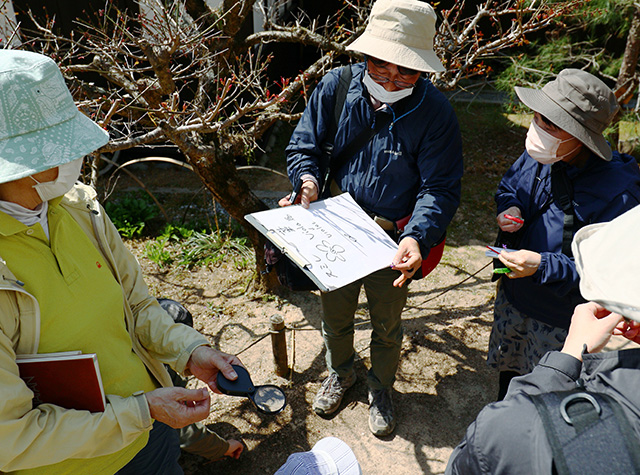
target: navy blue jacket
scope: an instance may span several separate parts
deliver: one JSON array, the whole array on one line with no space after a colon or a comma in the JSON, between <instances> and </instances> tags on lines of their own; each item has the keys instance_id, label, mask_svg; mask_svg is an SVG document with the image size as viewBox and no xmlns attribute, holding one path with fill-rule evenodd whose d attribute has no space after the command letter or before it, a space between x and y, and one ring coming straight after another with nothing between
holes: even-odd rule
<instances>
[{"instance_id":1,"label":"navy blue jacket","mask_svg":"<svg viewBox=\"0 0 640 475\"><path fill-rule=\"evenodd\" d=\"M504 176L499 186L496 196L498 214L513 206L518 206L527 226L517 247L541 253L541 264L533 276L515 279L502 278L502 286L509 302L520 311L530 317L557 327L568 329L575 305L585 302L578 289L579 279L573 259L561 253L564 213L551 201L551 165L540 165L525 151ZM640 203L640 173L637 162L631 156L613 152L612 160L608 163L593 153L582 168L568 166L567 173L574 186L574 210L579 226L611 220Z\"/></svg>"},{"instance_id":2,"label":"navy blue jacket","mask_svg":"<svg viewBox=\"0 0 640 475\"><path fill-rule=\"evenodd\" d=\"M373 127L380 114L391 114L391 125L385 127L335 173L334 178L342 191L349 192L364 209L393 221L413 215L400 238L412 236L420 244L423 259L432 245L440 239L458 207L460 199L460 180L463 172L461 139L456 116L447 99L426 78L420 78L412 94L386 110L375 112L363 83L364 63L352 65L353 75L337 130L334 145L334 158L363 130ZM303 174L312 174L322 187L322 148L334 110L334 95L339 79L339 69L328 72L316 87L286 149L289 177L293 183Z\"/></svg>"}]
</instances>

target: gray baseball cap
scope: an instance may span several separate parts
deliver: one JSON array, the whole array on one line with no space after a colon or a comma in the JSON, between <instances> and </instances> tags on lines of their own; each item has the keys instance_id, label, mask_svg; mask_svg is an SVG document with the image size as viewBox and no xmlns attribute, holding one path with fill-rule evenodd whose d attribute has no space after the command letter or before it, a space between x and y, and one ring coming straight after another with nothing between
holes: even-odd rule
<instances>
[{"instance_id":1,"label":"gray baseball cap","mask_svg":"<svg viewBox=\"0 0 640 475\"><path fill-rule=\"evenodd\" d=\"M572 243L572 248L577 270L580 275L580 291L585 299L599 303L608 310L640 322L640 294L638 290L640 281L640 247L637 240L640 235L640 205L607 223L599 223L583 227L576 234Z\"/></svg>"},{"instance_id":2,"label":"gray baseball cap","mask_svg":"<svg viewBox=\"0 0 640 475\"><path fill-rule=\"evenodd\" d=\"M79 159L106 144L109 139L108 133L78 110L56 63L46 56L32 52L16 50L0 50L0 183L12 181Z\"/></svg>"},{"instance_id":3,"label":"gray baseball cap","mask_svg":"<svg viewBox=\"0 0 640 475\"><path fill-rule=\"evenodd\" d=\"M596 77L589 73L578 69L563 69L554 80L549 82L540 90L529 88L515 87L515 92L525 105L544 116L560 128L576 138L592 151L607 161L611 160L612 152L602 133L610 123L618 109L618 104L614 93L606 84Z\"/></svg>"}]
</instances>

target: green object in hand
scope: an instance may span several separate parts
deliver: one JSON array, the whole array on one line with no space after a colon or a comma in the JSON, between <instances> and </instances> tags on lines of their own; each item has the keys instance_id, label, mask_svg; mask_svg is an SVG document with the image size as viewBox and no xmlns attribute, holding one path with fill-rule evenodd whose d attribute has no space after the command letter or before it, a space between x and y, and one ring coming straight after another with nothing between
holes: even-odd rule
<instances>
[{"instance_id":1,"label":"green object in hand","mask_svg":"<svg viewBox=\"0 0 640 475\"><path fill-rule=\"evenodd\" d=\"M493 273L496 274L503 274L510 273L512 270L510 268L504 267L500 267L502 268L497 268L493 270Z\"/></svg>"}]
</instances>

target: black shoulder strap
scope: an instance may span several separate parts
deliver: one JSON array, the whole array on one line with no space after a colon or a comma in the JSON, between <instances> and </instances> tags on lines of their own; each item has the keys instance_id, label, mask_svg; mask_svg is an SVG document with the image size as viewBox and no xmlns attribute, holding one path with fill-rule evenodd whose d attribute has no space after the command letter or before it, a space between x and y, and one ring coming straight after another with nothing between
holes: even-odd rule
<instances>
[{"instance_id":1,"label":"black shoulder strap","mask_svg":"<svg viewBox=\"0 0 640 475\"><path fill-rule=\"evenodd\" d=\"M606 394L581 391L567 391L547 393L529 396L534 403L543 423L548 441L553 453L554 466L558 475L593 475L605 473L616 474L640 473L640 455L638 451L640 443L623 411L617 402Z\"/></svg>"},{"instance_id":2,"label":"black shoulder strap","mask_svg":"<svg viewBox=\"0 0 640 475\"><path fill-rule=\"evenodd\" d=\"M384 127L389 125L391 121L391 115L383 112L375 115L375 121L372 128L366 128L357 135L351 142L346 145L338 156L334 157L331 163L331 167L334 172L340 169L346 161L357 153Z\"/></svg>"},{"instance_id":3,"label":"black shoulder strap","mask_svg":"<svg viewBox=\"0 0 640 475\"><path fill-rule=\"evenodd\" d=\"M341 70L338 84L335 93L335 100L333 114L333 120L330 121L327 131L326 138L322 147L323 156L322 160L325 171L324 176L324 181L321 186L323 192L319 194L324 197L324 192L328 189L329 177L332 167L332 159L335 139L337 131L337 127L346 101L346 97L352 78L352 70L351 65L346 65Z\"/></svg>"},{"instance_id":4,"label":"black shoulder strap","mask_svg":"<svg viewBox=\"0 0 640 475\"><path fill-rule=\"evenodd\" d=\"M341 168L344 163L358 152L384 127L389 125L391 118L390 114L384 113L376 114L373 128L366 128L362 131L349 143L344 147L339 156L334 157L333 153L335 138L337 131L337 126L343 110L347 92L352 78L351 65L343 67L340 76L340 80L336 90L336 100L334 108L334 121L329 126L327 133L327 138L323 146L323 161L325 165L324 181L322 185L322 192L320 196L324 197L329 190L330 182L335 172Z\"/></svg>"},{"instance_id":5,"label":"black shoulder strap","mask_svg":"<svg viewBox=\"0 0 640 475\"><path fill-rule=\"evenodd\" d=\"M564 219L562 249L562 253L572 258L571 243L578 224L575 215L573 204L573 198L574 194L573 185L566 172L566 163L561 161L553 164L551 174L551 190L554 201L559 208L564 212Z\"/></svg>"}]
</instances>

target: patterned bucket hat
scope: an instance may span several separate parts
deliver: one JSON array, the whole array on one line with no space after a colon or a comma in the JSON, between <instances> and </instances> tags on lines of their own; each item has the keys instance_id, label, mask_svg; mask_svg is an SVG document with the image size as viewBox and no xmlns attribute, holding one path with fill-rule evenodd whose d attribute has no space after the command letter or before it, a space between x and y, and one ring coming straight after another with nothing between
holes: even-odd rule
<instances>
[{"instance_id":1,"label":"patterned bucket hat","mask_svg":"<svg viewBox=\"0 0 640 475\"><path fill-rule=\"evenodd\" d=\"M13 181L43 171L80 158L94 151L107 143L109 139L108 133L78 110L55 62L46 56L31 52L15 50L0 50L0 183Z\"/></svg>"}]
</instances>

